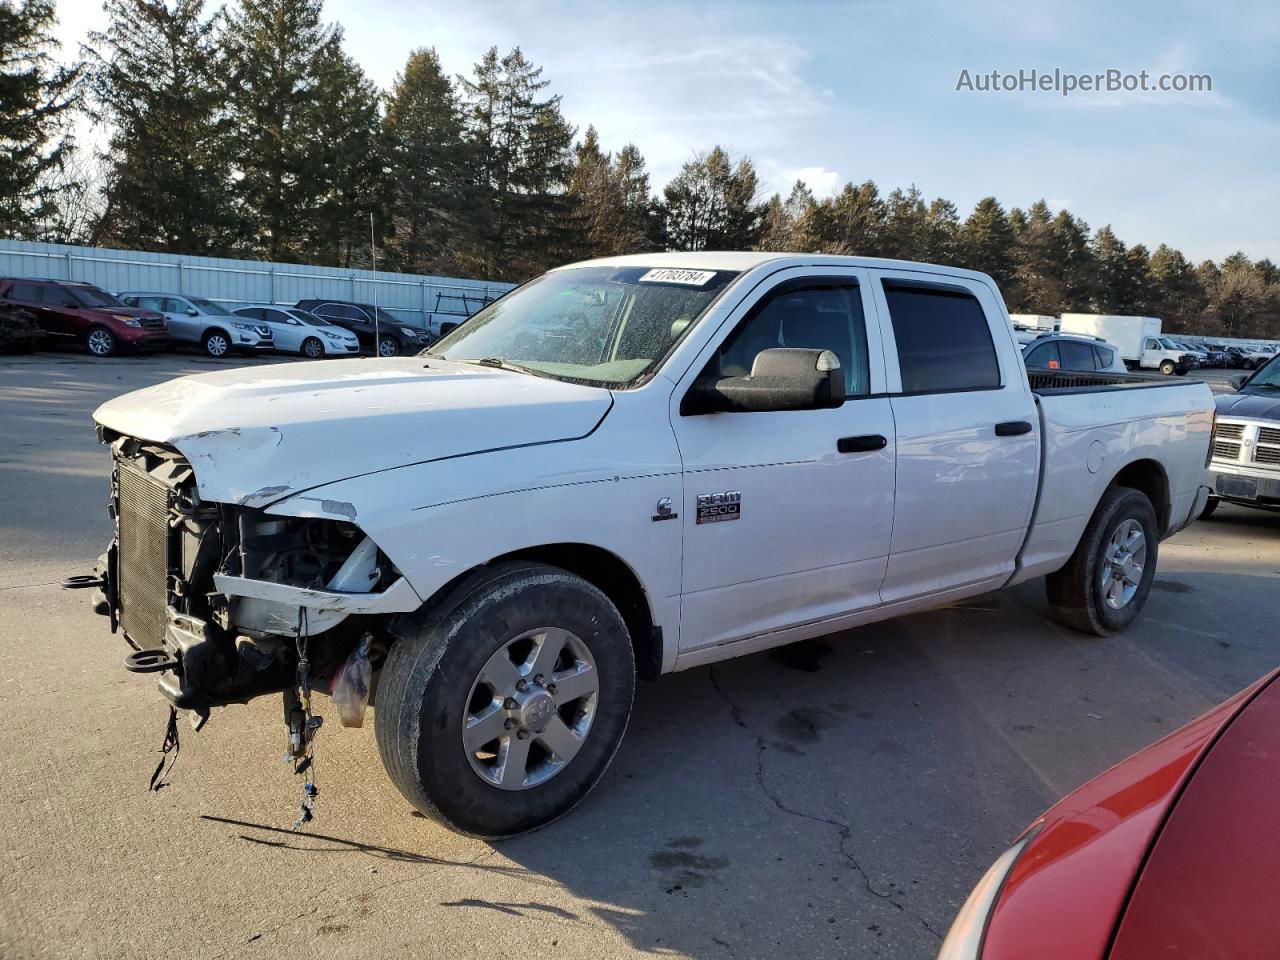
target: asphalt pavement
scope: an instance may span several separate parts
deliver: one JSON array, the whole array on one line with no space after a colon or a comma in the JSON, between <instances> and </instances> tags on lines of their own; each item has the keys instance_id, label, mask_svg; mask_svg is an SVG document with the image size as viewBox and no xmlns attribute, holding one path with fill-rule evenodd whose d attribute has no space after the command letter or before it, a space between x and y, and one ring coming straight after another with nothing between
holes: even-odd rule
<instances>
[{"instance_id":1,"label":"asphalt pavement","mask_svg":"<svg viewBox=\"0 0 1280 960\"><path fill-rule=\"evenodd\" d=\"M617 759L597 790L571 815L535 834L494 844L458 837L413 812L381 772L371 730L325 725L317 742L318 817L305 833L293 833L301 786L281 759L285 739L275 698L218 711L200 734L185 729L168 788L148 793L168 712L151 679L123 672L124 645L90 609L85 595L60 591L60 578L88 570L108 539L108 452L95 443L89 412L111 396L181 374L230 364L185 355L99 360L72 353L0 358L0 724L5 776L0 792L0 958L426 957L493 958L666 956L700 958L932 957L959 904L994 857L1045 807L1093 775L1209 708L1276 665L1280 515L1226 507L1162 545L1156 585L1143 615L1126 634L1104 640L1075 634L1048 621L1041 583L660 680L640 688L631 726Z\"/></svg>"}]
</instances>

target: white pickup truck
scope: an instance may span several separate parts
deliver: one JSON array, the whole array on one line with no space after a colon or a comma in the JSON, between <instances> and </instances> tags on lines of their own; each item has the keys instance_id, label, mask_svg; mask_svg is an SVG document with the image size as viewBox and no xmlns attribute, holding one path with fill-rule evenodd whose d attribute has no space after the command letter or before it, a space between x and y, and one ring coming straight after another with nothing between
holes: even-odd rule
<instances>
[{"instance_id":1,"label":"white pickup truck","mask_svg":"<svg viewBox=\"0 0 1280 960\"><path fill-rule=\"evenodd\" d=\"M95 411L101 439L114 450L113 509L118 535L93 578L98 608L136 649L125 665L159 675L163 694L201 721L212 707L283 691L292 752L306 752L305 703L361 645L372 653L376 742L391 778L417 809L471 835L504 836L539 826L570 810L601 777L624 735L637 674L648 678L940 605L1045 575L1057 619L1100 636L1125 628L1145 604L1161 542L1202 511L1214 406L1207 384L1130 375L1026 372L999 291L985 274L915 263L813 255L689 253L619 257L563 267L515 289L420 356L261 366L190 376L113 399Z\"/></svg>"}]
</instances>

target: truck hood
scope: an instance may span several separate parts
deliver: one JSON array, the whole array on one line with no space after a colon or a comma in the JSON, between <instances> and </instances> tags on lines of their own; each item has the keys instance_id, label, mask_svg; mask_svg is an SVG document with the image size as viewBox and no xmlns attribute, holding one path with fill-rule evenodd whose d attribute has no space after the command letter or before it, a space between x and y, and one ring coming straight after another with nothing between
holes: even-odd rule
<instances>
[{"instance_id":1,"label":"truck hood","mask_svg":"<svg viewBox=\"0 0 1280 960\"><path fill-rule=\"evenodd\" d=\"M1218 414L1224 416L1246 417L1253 419L1280 419L1280 391L1259 389L1254 393L1246 386L1244 391L1215 398Z\"/></svg>"},{"instance_id":2,"label":"truck hood","mask_svg":"<svg viewBox=\"0 0 1280 960\"><path fill-rule=\"evenodd\" d=\"M517 372L422 357L333 360L274 364L188 376L120 396L97 408L93 419L109 431L175 447L191 464L202 499L260 507L323 484L408 465L498 449L578 439L593 431L608 411L613 398L607 389L570 384Z\"/></svg>"}]
</instances>

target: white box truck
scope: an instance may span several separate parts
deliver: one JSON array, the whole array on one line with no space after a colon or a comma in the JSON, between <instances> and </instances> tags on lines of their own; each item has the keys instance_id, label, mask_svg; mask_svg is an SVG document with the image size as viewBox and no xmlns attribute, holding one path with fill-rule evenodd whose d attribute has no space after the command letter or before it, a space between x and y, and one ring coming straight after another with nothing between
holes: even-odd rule
<instances>
[{"instance_id":1,"label":"white box truck","mask_svg":"<svg viewBox=\"0 0 1280 960\"><path fill-rule=\"evenodd\" d=\"M1064 313L1061 318L1061 332L1077 333L1101 338L1117 346L1126 365L1132 368L1153 369L1167 375L1184 374L1195 365L1195 358L1161 335L1161 319L1155 317Z\"/></svg>"}]
</instances>

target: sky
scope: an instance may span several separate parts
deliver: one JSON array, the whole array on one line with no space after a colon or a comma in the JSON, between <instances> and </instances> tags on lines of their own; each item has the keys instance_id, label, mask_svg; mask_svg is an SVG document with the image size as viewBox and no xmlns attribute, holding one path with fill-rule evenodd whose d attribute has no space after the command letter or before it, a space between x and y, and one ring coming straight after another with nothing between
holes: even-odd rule
<instances>
[{"instance_id":1,"label":"sky","mask_svg":"<svg viewBox=\"0 0 1280 960\"><path fill-rule=\"evenodd\" d=\"M1094 228L1109 224L1125 243L1171 244L1195 261L1240 251L1280 262L1280 10L1274 0L1126 3L975 0L968 2L763 2L759 0L617 3L607 0L326 0L326 16L344 26L347 49L378 84L389 88L412 48L435 47L448 71L466 73L491 45L504 52L517 45L543 72L569 121L581 130L594 123L606 150L634 141L647 160L655 192L695 154L717 144L754 159L766 193L783 192L799 178L821 197L847 183L873 179L883 192L915 184L928 200L939 195L956 203L963 217L987 194L1011 208L1044 199L1055 209L1066 207ZM962 76L1030 71L1209 74L1209 92L1057 92L956 90ZM99 0L58 0L60 39L71 48L104 22Z\"/></svg>"}]
</instances>

